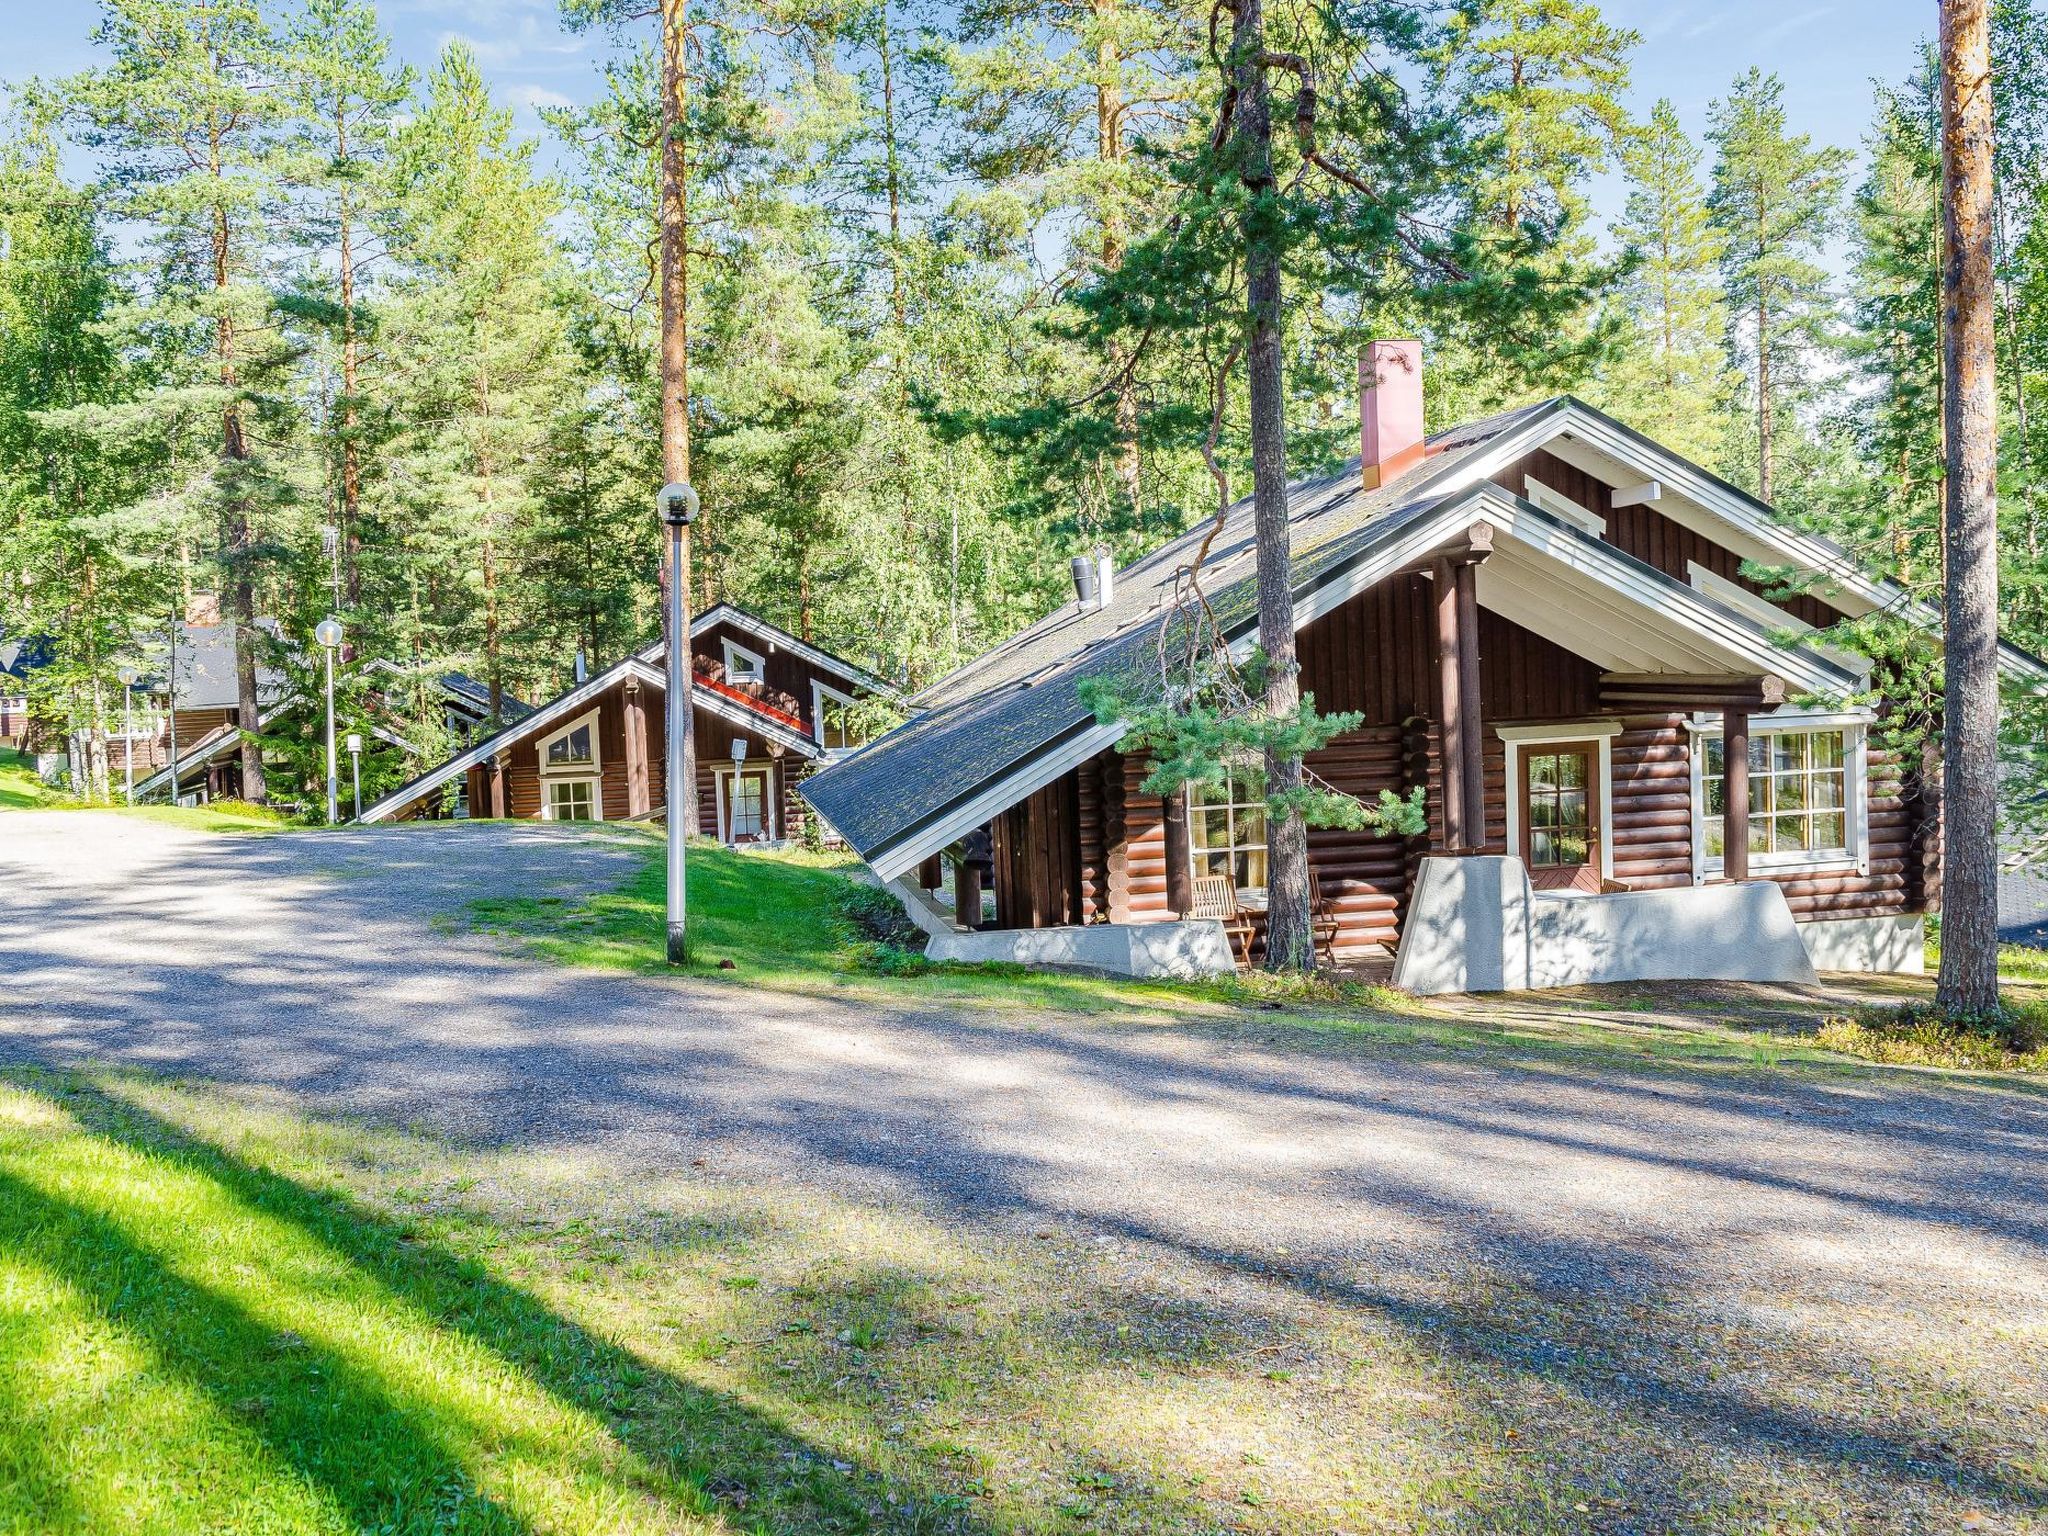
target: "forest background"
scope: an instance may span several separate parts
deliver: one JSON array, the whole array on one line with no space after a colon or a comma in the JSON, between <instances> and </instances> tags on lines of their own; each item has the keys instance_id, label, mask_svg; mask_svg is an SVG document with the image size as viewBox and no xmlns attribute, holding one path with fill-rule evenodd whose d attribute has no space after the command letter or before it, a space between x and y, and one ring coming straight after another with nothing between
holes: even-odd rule
<instances>
[{"instance_id":1,"label":"forest background","mask_svg":"<svg viewBox=\"0 0 2048 1536\"><path fill-rule=\"evenodd\" d=\"M388 695L420 766L445 750L433 678L460 669L508 696L543 697L657 634L656 20L628 5L566 0L558 25L608 60L591 103L542 105L533 135L467 42L407 64L372 5L345 0L104 0L80 71L10 83L0 182L0 632L40 643L35 710L86 744L87 790L103 793L122 665L160 666L167 619L207 592L245 629L247 658L304 672L319 617L340 613L354 657L394 660L406 682ZM691 30L688 144L692 478L703 494L692 597L730 600L910 687L927 682L1065 600L1067 555L1103 546L1126 558L1212 513L1218 491L1203 446L1238 491L1249 488L1241 377L1218 369L1233 310L1133 335L1087 305L1184 205L1181 177L1216 108L1209 9L1165 0L772 0L707 12ZM1306 473L1356 453L1356 354L1373 335L1420 334L1427 344L1431 428L1569 389L1755 492L1936 602L1941 578L1938 118L1925 48L1904 46L1859 144L1821 144L1792 128L1774 56L1728 80L1696 142L1669 101L1629 110L1637 35L1575 0L1377 6L1351 20L1350 66L1451 131L1415 204L1460 240L1511 242L1573 300L1534 330L1473 324L1389 279L1297 262L1285 303L1290 467ZM2048 468L2048 14L2008 0L1995 24L2002 614L2008 640L2048 649L2041 478ZM271 789L305 799L319 771L310 741L293 743L298 780Z\"/></svg>"}]
</instances>

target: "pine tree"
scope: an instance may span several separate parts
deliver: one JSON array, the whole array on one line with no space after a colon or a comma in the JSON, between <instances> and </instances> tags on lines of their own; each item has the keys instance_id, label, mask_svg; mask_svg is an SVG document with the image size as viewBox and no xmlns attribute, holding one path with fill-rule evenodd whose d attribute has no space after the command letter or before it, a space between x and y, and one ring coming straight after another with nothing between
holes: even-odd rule
<instances>
[{"instance_id":1,"label":"pine tree","mask_svg":"<svg viewBox=\"0 0 2048 1536\"><path fill-rule=\"evenodd\" d=\"M1869 144L1868 171L1853 200L1855 323L1848 350L1873 387L1858 401L1862 448L1869 488L1865 503L1848 525L1863 558L1932 597L1940 580L1941 434L1938 112L1931 77L1921 74L1901 90L1882 90Z\"/></svg>"},{"instance_id":2,"label":"pine tree","mask_svg":"<svg viewBox=\"0 0 2048 1536\"><path fill-rule=\"evenodd\" d=\"M259 718L257 666L266 641L255 625L272 523L293 495L281 467L256 447L254 419L274 407L285 359L271 301L269 227L278 209L273 158L279 109L275 39L251 0L103 0L103 19L94 39L112 54L112 63L72 81L69 92L84 143L107 164L112 209L147 230L153 291L144 329L171 336L211 387L216 448L205 493L215 512L218 561L226 590L223 612L234 625L239 716L247 729ZM255 801L266 798L260 745L245 731L240 754L242 793Z\"/></svg>"},{"instance_id":3,"label":"pine tree","mask_svg":"<svg viewBox=\"0 0 2048 1536\"><path fill-rule=\"evenodd\" d=\"M284 155L284 174L298 195L295 236L311 258L302 277L312 317L334 348L339 391L327 408L328 469L345 603L353 610L362 607L363 480L371 403L365 399L364 358L369 309L364 272L378 259L394 221L387 171L394 124L413 93L411 73L391 64L389 40L365 0L306 0L279 42L279 64L292 130Z\"/></svg>"},{"instance_id":4,"label":"pine tree","mask_svg":"<svg viewBox=\"0 0 2048 1536\"><path fill-rule=\"evenodd\" d=\"M1032 211L1031 232L1071 223L1064 235L1070 270L1056 285L1075 280L1091 268L1109 274L1121 269L1136 229L1157 208L1163 188L1158 163L1134 152L1138 144L1174 145L1189 131L1205 12L1178 0L973 0L959 12L958 33L965 46L951 54L955 95L968 141L957 157L962 165L1004 198L1026 198ZM1144 519L1147 495L1140 424L1140 382L1114 338L1104 364L1110 384L1097 397L1109 410L1106 434L1119 505L1102 506L1090 520L1106 531Z\"/></svg>"},{"instance_id":5,"label":"pine tree","mask_svg":"<svg viewBox=\"0 0 2048 1536\"><path fill-rule=\"evenodd\" d=\"M415 425L394 468L412 516L407 533L414 559L430 566L422 608L433 629L419 641L421 656L476 654L495 719L502 718L506 688L553 671L524 647L533 634L523 624L521 541L539 500L553 410L575 387L564 312L558 304L559 252L547 229L560 204L555 187L534 175L532 142L515 137L511 113L493 104L473 53L460 44L449 46L427 82L425 101L398 141L398 161L413 270L393 302L389 323L396 366L407 375L403 415ZM462 585L450 591L446 584L452 566Z\"/></svg>"},{"instance_id":6,"label":"pine tree","mask_svg":"<svg viewBox=\"0 0 2048 1536\"><path fill-rule=\"evenodd\" d=\"M1746 370L1755 416L1755 488L1766 503L1778 493L1779 440L1803 397L1819 356L1832 344L1837 318L1821 256L1836 223L1847 157L1835 148L1813 148L1810 136L1788 131L1781 80L1752 67L1710 111L1711 138L1719 151L1709 205L1726 244L1723 267L1732 324L1731 348Z\"/></svg>"},{"instance_id":7,"label":"pine tree","mask_svg":"<svg viewBox=\"0 0 2048 1536\"><path fill-rule=\"evenodd\" d=\"M1550 233L1557 256L1587 256L1591 247L1586 184L1627 142L1632 128L1621 100L1629 85L1629 54L1640 42L1639 33L1608 25L1596 5L1580 0L1470 0L1455 12L1435 57L1456 90L1456 114L1478 141L1477 170L1467 189L1481 224L1510 237L1531 223Z\"/></svg>"},{"instance_id":8,"label":"pine tree","mask_svg":"<svg viewBox=\"0 0 2048 1536\"><path fill-rule=\"evenodd\" d=\"M1736 384L1726 356L1727 317L1721 287L1722 238L1711 221L1698 174L1700 151L1686 136L1669 99L1659 99L1645 128L1626 150L1629 196L1614 236L1635 257L1617 296L1628 321L1629 338L1617 351L1617 363L1601 384L1610 407L1645 433L1697 462L1714 467L1726 428L1725 415Z\"/></svg>"},{"instance_id":9,"label":"pine tree","mask_svg":"<svg viewBox=\"0 0 2048 1536\"><path fill-rule=\"evenodd\" d=\"M47 643L48 661L31 675L34 708L62 720L81 750L74 758L74 789L86 799L109 797L109 698L119 699L115 670L130 649L129 618L136 605L152 597L148 569L123 557L128 527L119 507L121 482L144 467L153 443L145 437L116 452L87 430L88 420L115 397L120 369L106 325L118 298L112 263L89 198L64 186L47 123L32 117L18 136L0 147L0 595L0 627Z\"/></svg>"}]
</instances>

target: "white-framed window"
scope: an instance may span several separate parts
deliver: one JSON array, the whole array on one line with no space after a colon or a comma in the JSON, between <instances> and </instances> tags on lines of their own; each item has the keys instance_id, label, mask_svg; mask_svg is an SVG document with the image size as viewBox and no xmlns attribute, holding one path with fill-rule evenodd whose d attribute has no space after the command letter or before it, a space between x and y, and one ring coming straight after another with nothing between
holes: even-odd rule
<instances>
[{"instance_id":1,"label":"white-framed window","mask_svg":"<svg viewBox=\"0 0 2048 1536\"><path fill-rule=\"evenodd\" d=\"M854 747L860 744L860 734L851 717L855 701L848 695L815 680L812 685L813 697L813 735L820 745L830 750Z\"/></svg>"},{"instance_id":2,"label":"white-framed window","mask_svg":"<svg viewBox=\"0 0 2048 1536\"><path fill-rule=\"evenodd\" d=\"M1189 836L1193 873L1198 876L1228 875L1238 890L1261 890L1267 885L1267 808L1263 782L1258 775L1231 773L1222 788L1189 785Z\"/></svg>"},{"instance_id":3,"label":"white-framed window","mask_svg":"<svg viewBox=\"0 0 2048 1536\"><path fill-rule=\"evenodd\" d=\"M601 800L598 780L591 778L551 778L544 783L544 818L553 821L588 821L601 820Z\"/></svg>"},{"instance_id":4,"label":"white-framed window","mask_svg":"<svg viewBox=\"0 0 2048 1536\"><path fill-rule=\"evenodd\" d=\"M763 656L738 644L730 639L723 639L722 644L726 680L733 682L762 681L765 677L765 660Z\"/></svg>"},{"instance_id":5,"label":"white-framed window","mask_svg":"<svg viewBox=\"0 0 2048 1536\"><path fill-rule=\"evenodd\" d=\"M599 711L593 709L541 739L537 747L542 774L586 773L601 767L599 752Z\"/></svg>"},{"instance_id":6,"label":"white-framed window","mask_svg":"<svg viewBox=\"0 0 2048 1536\"><path fill-rule=\"evenodd\" d=\"M1749 867L1756 872L1841 868L1868 871L1867 723L1859 716L1793 716L1751 720L1749 751L1750 816L1748 826ZM1725 758L1720 723L1695 724L1692 779L1695 823L1694 864L1696 881L1719 873L1723 867Z\"/></svg>"},{"instance_id":7,"label":"white-framed window","mask_svg":"<svg viewBox=\"0 0 2048 1536\"><path fill-rule=\"evenodd\" d=\"M593 709L542 737L537 745L542 783L542 818L557 821L603 820L601 779L600 710Z\"/></svg>"}]
</instances>

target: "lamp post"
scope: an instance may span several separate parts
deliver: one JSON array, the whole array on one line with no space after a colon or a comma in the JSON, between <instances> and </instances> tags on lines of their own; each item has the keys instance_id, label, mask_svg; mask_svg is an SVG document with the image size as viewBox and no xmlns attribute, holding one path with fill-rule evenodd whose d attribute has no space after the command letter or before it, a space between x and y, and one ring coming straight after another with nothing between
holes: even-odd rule
<instances>
[{"instance_id":1,"label":"lamp post","mask_svg":"<svg viewBox=\"0 0 2048 1536\"><path fill-rule=\"evenodd\" d=\"M670 538L670 577L667 595L667 695L665 709L665 789L667 804L666 948L668 964L679 967L687 964L685 833L681 808L685 802L686 751L685 738L691 705L691 644L687 620L685 541L699 510L699 496L688 483L671 482L661 489L656 505Z\"/></svg>"},{"instance_id":2,"label":"lamp post","mask_svg":"<svg viewBox=\"0 0 2048 1536\"><path fill-rule=\"evenodd\" d=\"M363 740L361 734L352 732L346 738L346 749L351 756L354 810L353 820L360 822L362 812L361 795L360 762Z\"/></svg>"},{"instance_id":3,"label":"lamp post","mask_svg":"<svg viewBox=\"0 0 2048 1536\"><path fill-rule=\"evenodd\" d=\"M168 662L166 679L169 775L169 804L179 804L179 758L176 709L178 612L174 604L169 616L168 637Z\"/></svg>"},{"instance_id":4,"label":"lamp post","mask_svg":"<svg viewBox=\"0 0 2048 1536\"><path fill-rule=\"evenodd\" d=\"M314 636L325 652L326 728L326 823L333 826L337 819L338 785L334 717L334 654L342 639L343 630L339 619L330 614L316 628Z\"/></svg>"},{"instance_id":5,"label":"lamp post","mask_svg":"<svg viewBox=\"0 0 2048 1536\"><path fill-rule=\"evenodd\" d=\"M126 802L131 808L134 803L132 688L139 675L136 669L130 666L122 666L116 674L124 689L124 741Z\"/></svg>"}]
</instances>

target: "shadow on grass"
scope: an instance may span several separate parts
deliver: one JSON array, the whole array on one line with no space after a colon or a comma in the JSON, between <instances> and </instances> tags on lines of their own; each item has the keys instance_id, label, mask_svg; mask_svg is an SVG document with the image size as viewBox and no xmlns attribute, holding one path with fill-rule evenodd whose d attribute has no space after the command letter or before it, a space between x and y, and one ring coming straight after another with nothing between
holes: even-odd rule
<instances>
[{"instance_id":1,"label":"shadow on grass","mask_svg":"<svg viewBox=\"0 0 2048 1536\"><path fill-rule=\"evenodd\" d=\"M272 1248L239 1267L237 1279L281 1305L330 1309L355 1321L386 1306L403 1322L372 1359L310 1339L184 1272L172 1244L160 1249L123 1219L61 1196L21 1172L0 1168L0 1257L47 1271L146 1348L163 1378L200 1393L363 1530L525 1532L530 1522L477 1488L480 1461L505 1456L520 1464L499 1480L530 1494L549 1483L574 1483L607 1511L644 1504L664 1532L696 1515L710 1528L860 1531L914 1521L923 1501L899 1499L884 1522L869 1508L869 1477L736 1401L674 1376L594 1334L474 1262L454 1257L337 1193L307 1188L195 1139L159 1117L75 1078L14 1085L71 1115L106 1151L108 1143L199 1183L244 1218L285 1224L325 1265ZM420 1363L453 1339L485 1366L515 1373L509 1386L482 1388L486 1408L468 1417ZM28 1447L36 1476L60 1500L75 1468L65 1447ZM987 1529L955 1511L943 1528L968 1534ZM532 1422L512 1420L527 1390L538 1389ZM136 1224L165 1216L140 1199ZM4 1406L18 1424L30 1404ZM34 1177L62 1173L39 1160Z\"/></svg>"}]
</instances>

